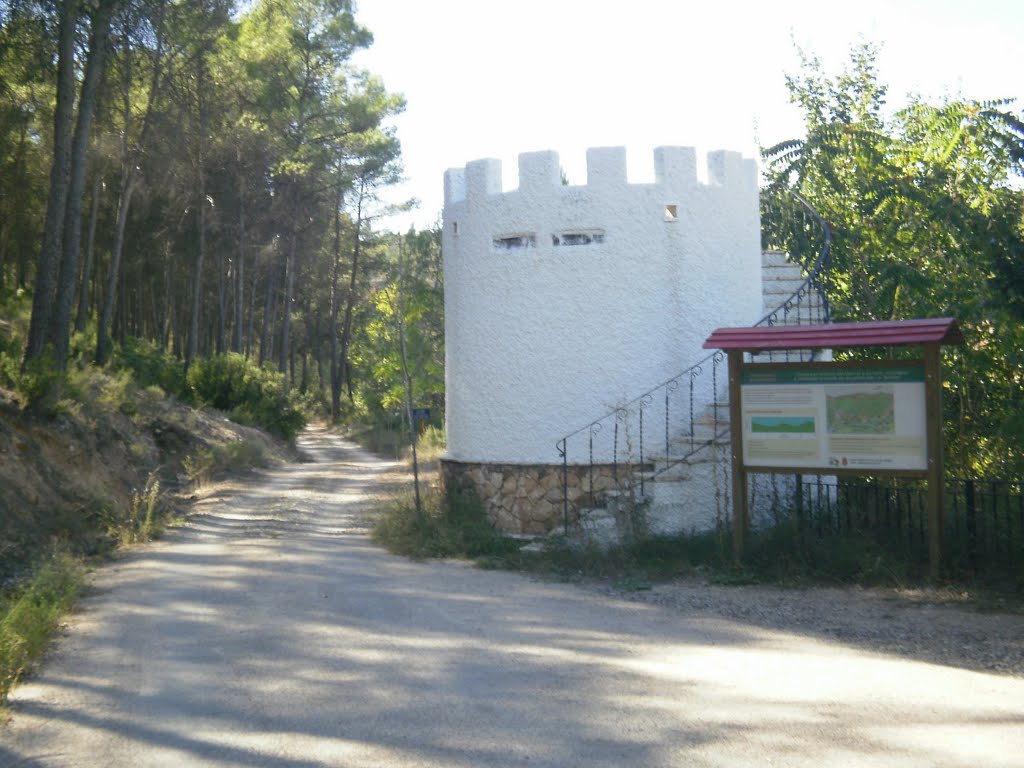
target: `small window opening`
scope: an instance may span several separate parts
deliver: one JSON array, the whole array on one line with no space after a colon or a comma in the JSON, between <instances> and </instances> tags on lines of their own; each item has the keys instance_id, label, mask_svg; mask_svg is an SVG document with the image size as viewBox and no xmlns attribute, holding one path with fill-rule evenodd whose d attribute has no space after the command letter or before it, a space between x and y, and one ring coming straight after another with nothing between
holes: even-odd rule
<instances>
[{"instance_id":1,"label":"small window opening","mask_svg":"<svg viewBox=\"0 0 1024 768\"><path fill-rule=\"evenodd\" d=\"M457 221L452 221L453 234L456 236L460 235L459 234L459 225Z\"/></svg>"},{"instance_id":2,"label":"small window opening","mask_svg":"<svg viewBox=\"0 0 1024 768\"><path fill-rule=\"evenodd\" d=\"M664 220L667 222L674 222L678 220L678 208L677 204L666 204L664 210Z\"/></svg>"},{"instance_id":3,"label":"small window opening","mask_svg":"<svg viewBox=\"0 0 1024 768\"><path fill-rule=\"evenodd\" d=\"M529 234L524 235L517 235L493 238L493 247L498 250L516 250L536 247L536 239L535 235Z\"/></svg>"},{"instance_id":4,"label":"small window opening","mask_svg":"<svg viewBox=\"0 0 1024 768\"><path fill-rule=\"evenodd\" d=\"M552 244L555 246L575 246L595 244L599 244L604 242L604 232L598 231L590 231L588 232L568 232L552 235Z\"/></svg>"}]
</instances>

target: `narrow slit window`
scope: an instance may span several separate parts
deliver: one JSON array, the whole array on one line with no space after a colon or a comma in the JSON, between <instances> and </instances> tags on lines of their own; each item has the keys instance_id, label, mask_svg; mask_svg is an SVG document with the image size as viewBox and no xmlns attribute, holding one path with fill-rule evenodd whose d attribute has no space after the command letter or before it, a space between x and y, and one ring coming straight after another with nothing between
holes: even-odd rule
<instances>
[{"instance_id":1,"label":"narrow slit window","mask_svg":"<svg viewBox=\"0 0 1024 768\"><path fill-rule=\"evenodd\" d=\"M674 222L678 220L678 204L666 204L664 208L664 221L669 222Z\"/></svg>"},{"instance_id":2,"label":"narrow slit window","mask_svg":"<svg viewBox=\"0 0 1024 768\"><path fill-rule=\"evenodd\" d=\"M458 236L459 234L459 225L457 221L453 221L452 223L453 235Z\"/></svg>"},{"instance_id":3,"label":"narrow slit window","mask_svg":"<svg viewBox=\"0 0 1024 768\"><path fill-rule=\"evenodd\" d=\"M519 234L515 235L494 237L492 241L493 247L497 250L520 250L536 247L536 237L532 234Z\"/></svg>"},{"instance_id":4,"label":"narrow slit window","mask_svg":"<svg viewBox=\"0 0 1024 768\"><path fill-rule=\"evenodd\" d=\"M599 230L592 230L590 231L583 231L565 232L552 235L552 244L557 247L566 246L582 246L586 245L599 244L604 242L604 232Z\"/></svg>"}]
</instances>

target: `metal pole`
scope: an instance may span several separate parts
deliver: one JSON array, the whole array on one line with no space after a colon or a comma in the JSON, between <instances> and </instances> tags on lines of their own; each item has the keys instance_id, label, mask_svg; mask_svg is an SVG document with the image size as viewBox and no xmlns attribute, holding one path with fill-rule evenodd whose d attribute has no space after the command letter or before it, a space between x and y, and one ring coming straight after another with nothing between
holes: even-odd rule
<instances>
[{"instance_id":1,"label":"metal pole","mask_svg":"<svg viewBox=\"0 0 1024 768\"><path fill-rule=\"evenodd\" d=\"M729 350L728 355L731 448L732 464L733 518L733 550L734 560L738 563L742 561L745 545L745 538L748 522L747 495L747 477L743 461L741 404L741 377L743 365L743 351Z\"/></svg>"},{"instance_id":2,"label":"metal pole","mask_svg":"<svg viewBox=\"0 0 1024 768\"><path fill-rule=\"evenodd\" d=\"M927 343L924 350L927 439L927 448L929 536L929 564L930 576L934 579L940 575L943 545L943 533L944 471L942 449L941 365L940 348L938 343Z\"/></svg>"}]
</instances>

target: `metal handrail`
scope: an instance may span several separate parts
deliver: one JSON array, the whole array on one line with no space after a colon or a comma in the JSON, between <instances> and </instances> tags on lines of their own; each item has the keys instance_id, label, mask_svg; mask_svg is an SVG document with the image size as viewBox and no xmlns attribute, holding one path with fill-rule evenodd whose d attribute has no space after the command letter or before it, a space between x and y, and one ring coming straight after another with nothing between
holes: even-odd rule
<instances>
[{"instance_id":1,"label":"metal handrail","mask_svg":"<svg viewBox=\"0 0 1024 768\"><path fill-rule=\"evenodd\" d=\"M583 433L589 433L591 477L593 473L593 436L602 430L602 423L611 418L616 419L616 443L612 460L617 480L618 468L618 422L635 407L639 409L641 458L643 465L643 412L663 391L665 400L665 465L654 474L660 474L671 467L687 461L697 453L716 443L728 433L728 427L719 427L717 392L717 367L725 359L721 351L712 351L680 372L627 402L618 406L595 420L567 434L555 443L562 464L563 524L568 530L568 446L571 439ZM798 325L804 300L816 297L819 310L817 319L821 322L829 322L830 307L822 282L830 263L832 237L829 225L804 197L795 191L786 189L787 193L799 204L821 230L823 243L809 269L803 262L807 275L800 286L775 309L754 323L755 327L765 325L790 324L791 313L795 312ZM689 427L690 451L670 458L670 432L669 419L670 395L684 383L690 384ZM694 382L707 368L710 362L712 389L713 426L710 438L695 441L693 399ZM641 496L644 492L645 471L640 472ZM787 360L791 352L786 351Z\"/></svg>"}]
</instances>

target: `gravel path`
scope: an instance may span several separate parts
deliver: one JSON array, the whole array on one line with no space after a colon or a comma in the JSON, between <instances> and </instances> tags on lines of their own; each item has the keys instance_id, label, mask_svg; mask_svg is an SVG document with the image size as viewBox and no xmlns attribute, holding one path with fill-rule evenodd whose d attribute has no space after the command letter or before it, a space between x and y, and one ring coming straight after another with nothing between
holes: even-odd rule
<instances>
[{"instance_id":1,"label":"gravel path","mask_svg":"<svg viewBox=\"0 0 1024 768\"><path fill-rule=\"evenodd\" d=\"M835 641L871 651L955 667L1024 677L1024 616L1000 613L981 613L959 604L961 597L939 591L847 588L786 589L767 586L720 586L695 578L654 585L650 590L629 593L602 586L593 587L596 591L680 611L692 617L710 617L742 622L756 627L800 633L826 641Z\"/></svg>"},{"instance_id":2,"label":"gravel path","mask_svg":"<svg viewBox=\"0 0 1024 768\"><path fill-rule=\"evenodd\" d=\"M402 481L402 468L379 461L321 431L310 430L300 440L311 461L265 472L238 487L208 491L190 525L96 573L92 590L41 672L12 695L12 721L0 734L0 766L284 766L667 766L1024 766L1024 680L1021 676L1021 618L971 614L906 596L827 590L788 591L682 582L632 594L535 581L517 574L479 570L454 562L412 562L383 553L368 540L366 520L375 492Z\"/></svg>"}]
</instances>

